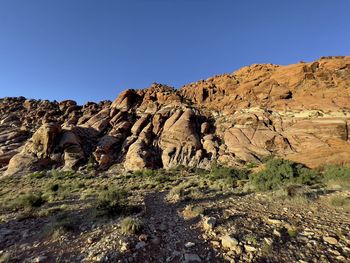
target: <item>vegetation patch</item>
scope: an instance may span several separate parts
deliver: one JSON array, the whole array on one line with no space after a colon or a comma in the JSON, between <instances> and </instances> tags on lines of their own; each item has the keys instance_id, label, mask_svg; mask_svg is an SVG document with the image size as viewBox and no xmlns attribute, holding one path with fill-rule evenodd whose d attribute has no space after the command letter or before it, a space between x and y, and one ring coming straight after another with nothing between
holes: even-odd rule
<instances>
[{"instance_id":1,"label":"vegetation patch","mask_svg":"<svg viewBox=\"0 0 350 263\"><path fill-rule=\"evenodd\" d=\"M45 203L45 200L40 192L36 192L30 191L18 197L18 199L14 202L14 206L17 208L19 208L30 209L39 207Z\"/></svg>"},{"instance_id":2,"label":"vegetation patch","mask_svg":"<svg viewBox=\"0 0 350 263\"><path fill-rule=\"evenodd\" d=\"M105 190L100 193L97 198L96 203L96 208L100 213L100 215L107 215L112 216L118 214L120 214L126 210L128 205L128 194L125 190L114 188L106 190Z\"/></svg>"},{"instance_id":3,"label":"vegetation patch","mask_svg":"<svg viewBox=\"0 0 350 263\"><path fill-rule=\"evenodd\" d=\"M183 214L184 218L189 219L197 217L204 214L205 209L201 206L193 205L187 205L183 211Z\"/></svg>"},{"instance_id":4,"label":"vegetation patch","mask_svg":"<svg viewBox=\"0 0 350 263\"><path fill-rule=\"evenodd\" d=\"M257 173L250 176L250 181L255 190L262 191L275 190L287 185L291 184L312 185L318 182L320 178L316 172L304 166L304 165L287 160L279 159L273 159L266 162L266 168L262 171Z\"/></svg>"},{"instance_id":5,"label":"vegetation patch","mask_svg":"<svg viewBox=\"0 0 350 263\"><path fill-rule=\"evenodd\" d=\"M121 222L121 230L123 234L134 234L140 231L143 225L142 221L138 218L132 217L125 217Z\"/></svg>"},{"instance_id":6,"label":"vegetation patch","mask_svg":"<svg viewBox=\"0 0 350 263\"><path fill-rule=\"evenodd\" d=\"M78 220L75 216L65 212L57 215L53 220L53 222L49 223L46 227L44 231L45 234L48 235L52 236L54 238L58 238L65 235L69 233L73 233L79 226Z\"/></svg>"},{"instance_id":7,"label":"vegetation patch","mask_svg":"<svg viewBox=\"0 0 350 263\"><path fill-rule=\"evenodd\" d=\"M337 186L341 188L346 190L350 190L350 166L346 166L330 165L331 166L326 166L323 172L323 176L325 183L329 186Z\"/></svg>"}]
</instances>

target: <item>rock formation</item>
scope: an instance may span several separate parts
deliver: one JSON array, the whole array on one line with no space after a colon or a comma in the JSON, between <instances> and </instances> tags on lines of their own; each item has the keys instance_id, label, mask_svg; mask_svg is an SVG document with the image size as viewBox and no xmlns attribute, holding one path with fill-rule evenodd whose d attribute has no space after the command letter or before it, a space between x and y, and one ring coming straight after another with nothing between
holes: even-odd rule
<instances>
[{"instance_id":1,"label":"rock formation","mask_svg":"<svg viewBox=\"0 0 350 263\"><path fill-rule=\"evenodd\" d=\"M22 97L12 98L4 98L0 100L0 169L8 174L31 171L46 168L83 169L88 163L98 169L107 169L114 164L119 164L129 171L147 168L169 168L181 165L208 168L214 162L227 166L240 165L249 162L257 163L267 156L274 155L304 163L312 168L328 163L350 163L350 57L323 57L315 62L283 66L268 64L262 64L245 67L231 74L221 75L189 84L179 89L157 84L142 90L127 90L121 93L114 102L106 101L79 106L73 101L52 102L39 100L29 100Z\"/></svg>"}]
</instances>

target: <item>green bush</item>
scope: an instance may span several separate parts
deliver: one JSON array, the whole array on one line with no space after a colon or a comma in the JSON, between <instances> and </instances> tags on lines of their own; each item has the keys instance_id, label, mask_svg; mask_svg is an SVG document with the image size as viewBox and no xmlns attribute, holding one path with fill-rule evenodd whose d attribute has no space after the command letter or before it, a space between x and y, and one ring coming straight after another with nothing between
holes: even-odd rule
<instances>
[{"instance_id":1,"label":"green bush","mask_svg":"<svg viewBox=\"0 0 350 263\"><path fill-rule=\"evenodd\" d=\"M285 185L292 184L298 184L311 185L317 182L317 180L319 177L317 173L306 167L304 165L287 160L279 159L273 159L266 162L266 168L262 171L258 173L251 175L250 178L251 183L256 190L260 191L275 190Z\"/></svg>"},{"instance_id":2,"label":"green bush","mask_svg":"<svg viewBox=\"0 0 350 263\"><path fill-rule=\"evenodd\" d=\"M123 219L121 223L121 227L122 233L127 234L134 234L141 230L142 226L143 225L141 220L137 218L129 217L127 217Z\"/></svg>"},{"instance_id":3,"label":"green bush","mask_svg":"<svg viewBox=\"0 0 350 263\"><path fill-rule=\"evenodd\" d=\"M335 196L330 199L330 204L333 206L337 207L350 208L350 198L348 197L339 196Z\"/></svg>"},{"instance_id":4,"label":"green bush","mask_svg":"<svg viewBox=\"0 0 350 263\"><path fill-rule=\"evenodd\" d=\"M153 177L157 175L158 173L158 171L156 170L148 169L144 169L142 170L135 171L134 170L133 175L138 177L142 176L147 177Z\"/></svg>"},{"instance_id":5,"label":"green bush","mask_svg":"<svg viewBox=\"0 0 350 263\"><path fill-rule=\"evenodd\" d=\"M43 203L44 205L45 201L42 196L41 193L29 192L19 197L15 202L15 206L18 208L31 208L40 207Z\"/></svg>"},{"instance_id":6,"label":"green bush","mask_svg":"<svg viewBox=\"0 0 350 263\"><path fill-rule=\"evenodd\" d=\"M49 190L52 192L57 192L59 189L59 184L54 184L56 183L49 185Z\"/></svg>"},{"instance_id":7,"label":"green bush","mask_svg":"<svg viewBox=\"0 0 350 263\"><path fill-rule=\"evenodd\" d=\"M65 213L58 214L54 219L52 222L45 226L44 231L46 234L50 235L54 238L60 238L60 237L73 232L77 229L78 229L79 223L78 219L72 215L68 213L64 212Z\"/></svg>"},{"instance_id":8,"label":"green bush","mask_svg":"<svg viewBox=\"0 0 350 263\"><path fill-rule=\"evenodd\" d=\"M109 215L113 215L121 213L127 208L128 200L128 196L127 192L121 189L110 189L108 190L104 190L99 194L97 199L96 206L97 209L105 214Z\"/></svg>"},{"instance_id":9,"label":"green bush","mask_svg":"<svg viewBox=\"0 0 350 263\"><path fill-rule=\"evenodd\" d=\"M334 183L335 183L339 184L342 188L346 189L350 189L350 166L343 166L331 165L325 167L323 174L324 181L329 184Z\"/></svg>"},{"instance_id":10,"label":"green bush","mask_svg":"<svg viewBox=\"0 0 350 263\"><path fill-rule=\"evenodd\" d=\"M74 178L77 177L78 174L74 171L65 171L55 170L51 170L51 175L57 179L62 180L70 178Z\"/></svg>"},{"instance_id":11,"label":"green bush","mask_svg":"<svg viewBox=\"0 0 350 263\"><path fill-rule=\"evenodd\" d=\"M46 172L42 171L40 172L34 172L28 175L30 179L40 179L46 176Z\"/></svg>"},{"instance_id":12,"label":"green bush","mask_svg":"<svg viewBox=\"0 0 350 263\"><path fill-rule=\"evenodd\" d=\"M214 165L211 170L211 171L208 176L208 179L211 181L220 182L223 187L229 187L227 188L239 186L238 185L238 181L244 180L249 178L249 171L246 169L241 169L230 167L225 167Z\"/></svg>"}]
</instances>

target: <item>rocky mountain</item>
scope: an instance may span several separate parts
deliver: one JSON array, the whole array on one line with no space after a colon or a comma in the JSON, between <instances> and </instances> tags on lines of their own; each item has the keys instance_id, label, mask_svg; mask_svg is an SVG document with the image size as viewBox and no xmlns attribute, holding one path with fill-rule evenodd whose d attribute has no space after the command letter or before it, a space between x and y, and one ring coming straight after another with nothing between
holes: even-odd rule
<instances>
[{"instance_id":1,"label":"rocky mountain","mask_svg":"<svg viewBox=\"0 0 350 263\"><path fill-rule=\"evenodd\" d=\"M208 168L214 162L229 166L260 162L265 157L274 155L304 163L308 166L315 167L327 163L350 163L350 57L323 57L317 61L284 66L269 64L258 64L245 67L231 74L218 75L208 79L189 84L179 89L155 83L151 87L141 90L127 90L121 93L115 101L90 102L82 106L73 101L52 102L40 100L30 100L22 97L0 99L0 168L7 175L46 168L81 169L89 167L104 170L114 165L119 165L128 170L137 170L147 168L169 168L181 165Z\"/></svg>"}]
</instances>

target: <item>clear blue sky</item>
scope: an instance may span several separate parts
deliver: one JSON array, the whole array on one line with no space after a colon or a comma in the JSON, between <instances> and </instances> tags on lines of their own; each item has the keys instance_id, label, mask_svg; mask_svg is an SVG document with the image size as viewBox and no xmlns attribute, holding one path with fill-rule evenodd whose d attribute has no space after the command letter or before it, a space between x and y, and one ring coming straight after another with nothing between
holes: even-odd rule
<instances>
[{"instance_id":1,"label":"clear blue sky","mask_svg":"<svg viewBox=\"0 0 350 263\"><path fill-rule=\"evenodd\" d=\"M29 98L60 100L70 98L82 103L107 99L113 100L123 89L148 87L154 81L178 87L190 82L227 72L231 72L245 65L260 63L290 64L302 60L311 61L325 55L350 55L350 1L346 0L253 0L247 1L221 0L50 0L0 0L0 97L22 95Z\"/></svg>"}]
</instances>

